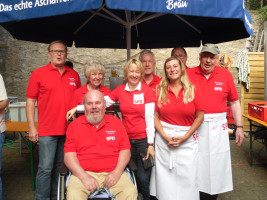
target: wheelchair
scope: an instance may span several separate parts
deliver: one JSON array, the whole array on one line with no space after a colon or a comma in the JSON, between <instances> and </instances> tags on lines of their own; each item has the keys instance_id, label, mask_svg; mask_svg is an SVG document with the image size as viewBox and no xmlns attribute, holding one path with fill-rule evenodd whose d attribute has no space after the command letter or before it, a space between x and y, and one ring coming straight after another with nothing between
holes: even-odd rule
<instances>
[{"instance_id":1,"label":"wheelchair","mask_svg":"<svg viewBox=\"0 0 267 200\"><path fill-rule=\"evenodd\" d=\"M63 162L61 166L61 167L58 180L58 189L57 200L66 200L66 187L68 179L71 174L71 173ZM89 199L96 200L115 200L115 199L105 188L101 188L99 192L95 192L90 195L87 200L91 200ZM125 170L125 171L128 175L134 184L137 189L137 185L134 173L137 169L136 165L135 164L131 159ZM120 119L120 118L119 114L115 111L111 110L107 111L106 110L106 114L115 116ZM137 200L143 200L142 194L138 193L138 197ZM78 114L84 114L84 112L75 112L77 118ZM69 122L70 123L72 122L72 118Z\"/></svg>"},{"instance_id":2,"label":"wheelchair","mask_svg":"<svg viewBox=\"0 0 267 200\"><path fill-rule=\"evenodd\" d=\"M62 163L59 175L58 182L58 191L57 200L66 200L66 185L69 177L71 173L70 172L64 163ZM106 188L100 188L102 189L99 192L95 192L90 195L87 200L115 200L115 198L104 189ZM134 184L136 188L137 186L135 177L134 172L137 169L135 164L131 159L125 171L129 176ZM138 196L137 200L143 200L142 194L139 193Z\"/></svg>"}]
</instances>

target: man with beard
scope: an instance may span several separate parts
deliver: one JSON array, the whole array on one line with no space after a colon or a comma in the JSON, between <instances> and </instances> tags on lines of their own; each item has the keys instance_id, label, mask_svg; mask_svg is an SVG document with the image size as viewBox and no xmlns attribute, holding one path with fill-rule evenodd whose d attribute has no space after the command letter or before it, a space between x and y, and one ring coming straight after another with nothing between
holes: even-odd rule
<instances>
[{"instance_id":1,"label":"man with beard","mask_svg":"<svg viewBox=\"0 0 267 200\"><path fill-rule=\"evenodd\" d=\"M72 172L67 189L67 200L82 199L86 199L94 191L104 187L108 188L110 192L114 194L117 200L132 200L137 199L137 190L124 170L130 159L130 145L127 133L121 121L116 117L109 115L105 115L105 103L103 94L97 90L91 90L85 95L84 100L85 114L72 122L68 127L64 149L64 161L66 165Z\"/></svg>"}]
</instances>

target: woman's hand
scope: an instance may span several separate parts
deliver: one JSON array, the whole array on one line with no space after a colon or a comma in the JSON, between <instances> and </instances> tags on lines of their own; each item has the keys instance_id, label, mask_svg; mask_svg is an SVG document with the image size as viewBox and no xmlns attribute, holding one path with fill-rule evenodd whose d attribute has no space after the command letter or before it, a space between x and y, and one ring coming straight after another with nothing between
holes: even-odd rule
<instances>
[{"instance_id":1,"label":"woman's hand","mask_svg":"<svg viewBox=\"0 0 267 200\"><path fill-rule=\"evenodd\" d=\"M163 139L164 137L164 139L168 144L172 141L172 137L164 133Z\"/></svg>"},{"instance_id":2,"label":"woman's hand","mask_svg":"<svg viewBox=\"0 0 267 200\"><path fill-rule=\"evenodd\" d=\"M146 158L147 160L150 154L154 160L155 157L155 154L154 147L151 145L149 145L148 148Z\"/></svg>"},{"instance_id":3,"label":"woman's hand","mask_svg":"<svg viewBox=\"0 0 267 200\"><path fill-rule=\"evenodd\" d=\"M186 138L184 137L172 137L168 144L169 146L173 147L177 147L181 145L185 140L186 142Z\"/></svg>"},{"instance_id":4,"label":"woman's hand","mask_svg":"<svg viewBox=\"0 0 267 200\"><path fill-rule=\"evenodd\" d=\"M66 117L68 121L71 117L74 119L75 119L75 114L77 110L77 109L75 106L74 108L70 110L67 112L67 116Z\"/></svg>"}]
</instances>

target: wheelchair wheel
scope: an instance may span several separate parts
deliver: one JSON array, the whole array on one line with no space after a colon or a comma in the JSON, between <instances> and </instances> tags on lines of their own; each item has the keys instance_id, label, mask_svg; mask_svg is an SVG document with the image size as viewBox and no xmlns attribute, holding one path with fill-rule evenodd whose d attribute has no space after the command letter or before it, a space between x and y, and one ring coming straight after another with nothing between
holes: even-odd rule
<instances>
[{"instance_id":1,"label":"wheelchair wheel","mask_svg":"<svg viewBox=\"0 0 267 200\"><path fill-rule=\"evenodd\" d=\"M58 183L58 193L57 200L66 200L66 198L65 191L66 193L65 184L65 176L63 176L59 174Z\"/></svg>"},{"instance_id":2,"label":"wheelchair wheel","mask_svg":"<svg viewBox=\"0 0 267 200\"><path fill-rule=\"evenodd\" d=\"M141 193L138 193L138 195L137 200L143 200L143 197Z\"/></svg>"}]
</instances>

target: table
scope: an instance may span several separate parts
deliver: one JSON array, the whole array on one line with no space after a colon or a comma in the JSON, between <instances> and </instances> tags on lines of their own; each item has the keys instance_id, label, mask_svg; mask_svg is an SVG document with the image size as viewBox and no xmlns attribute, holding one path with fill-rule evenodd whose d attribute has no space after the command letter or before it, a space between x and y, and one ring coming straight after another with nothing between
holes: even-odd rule
<instances>
[{"instance_id":1,"label":"table","mask_svg":"<svg viewBox=\"0 0 267 200\"><path fill-rule=\"evenodd\" d=\"M253 154L252 149L253 151L252 139L253 133L254 135L256 131L253 132L252 129L253 127L257 127L261 130L258 131L267 130L267 122L260 120L247 114L243 114L243 117L247 118L249 122L250 126L249 134L250 136L250 152L251 166L258 166L258 164L254 164L253 161ZM260 125L254 124L256 123L260 124ZM261 124L263 126L260 126Z\"/></svg>"},{"instance_id":2,"label":"table","mask_svg":"<svg viewBox=\"0 0 267 200\"><path fill-rule=\"evenodd\" d=\"M23 135L23 133L27 133L29 132L28 123L26 122L12 121L8 120L7 122L6 120L6 125L7 129L6 132L17 132L19 133L20 143L20 153L21 155L22 142L23 140L30 152L31 176L31 180L32 190L35 190L34 170L34 166L33 143L26 137L28 136ZM35 125L38 130L38 122L35 122Z\"/></svg>"}]
</instances>

